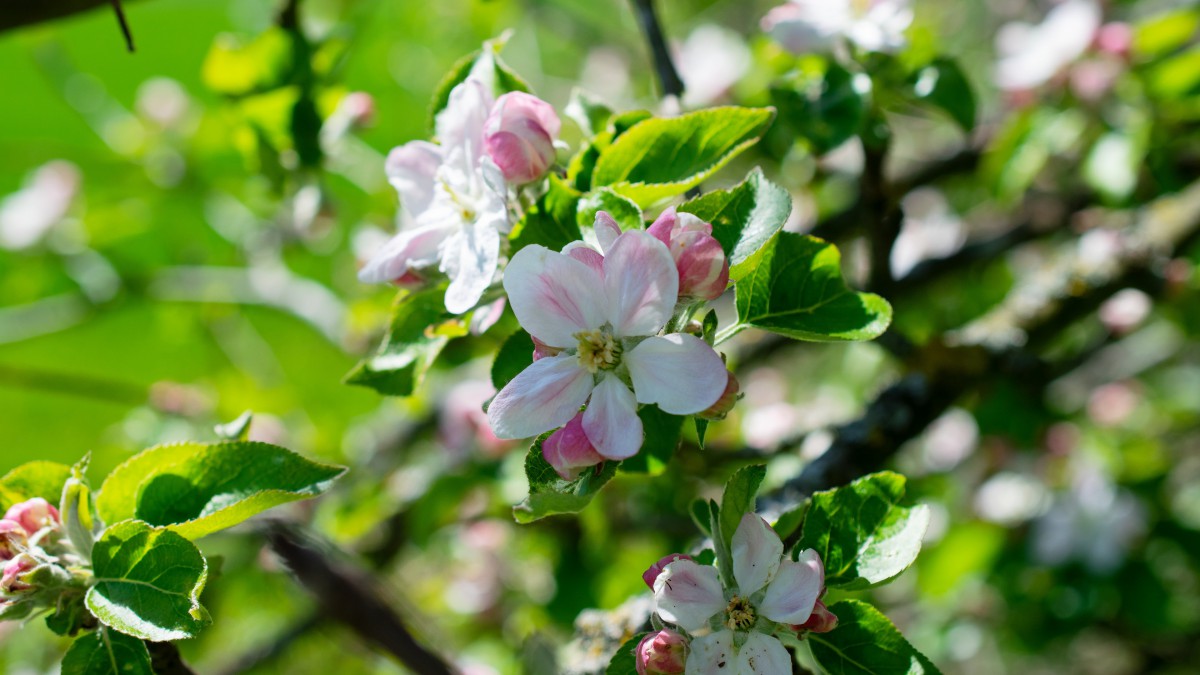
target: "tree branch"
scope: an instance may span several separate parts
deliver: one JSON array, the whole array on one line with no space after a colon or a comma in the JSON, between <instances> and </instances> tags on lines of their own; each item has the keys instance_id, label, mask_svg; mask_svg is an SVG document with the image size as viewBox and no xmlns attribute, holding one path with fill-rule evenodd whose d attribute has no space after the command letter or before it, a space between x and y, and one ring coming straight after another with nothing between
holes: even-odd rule
<instances>
[{"instance_id":1,"label":"tree branch","mask_svg":"<svg viewBox=\"0 0 1200 675\"><path fill-rule=\"evenodd\" d=\"M674 65L652 0L632 0L638 17L639 23L648 43L661 87L663 96L682 96L684 89L684 85Z\"/></svg>"}]
</instances>

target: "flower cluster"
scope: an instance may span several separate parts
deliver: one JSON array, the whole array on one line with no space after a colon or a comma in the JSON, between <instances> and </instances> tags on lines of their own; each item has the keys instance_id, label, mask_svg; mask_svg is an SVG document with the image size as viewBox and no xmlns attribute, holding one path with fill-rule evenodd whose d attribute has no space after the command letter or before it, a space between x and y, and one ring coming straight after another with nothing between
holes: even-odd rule
<instances>
[{"instance_id":1,"label":"flower cluster","mask_svg":"<svg viewBox=\"0 0 1200 675\"><path fill-rule=\"evenodd\" d=\"M393 149L386 160L386 174L401 196L401 229L363 267L358 275L363 282L417 286L431 280L432 273L441 272L451 280L445 298L447 310L458 315L475 307L495 277L506 235L511 229L510 209L515 188L542 179L554 164L560 121L551 105L524 92L510 92L496 97L495 62L487 53L476 62L467 78L452 89L446 106L436 117L435 125L438 144L417 140Z\"/></svg>"},{"instance_id":2,"label":"flower cluster","mask_svg":"<svg viewBox=\"0 0 1200 675\"><path fill-rule=\"evenodd\" d=\"M535 341L534 362L499 392L488 408L488 421L498 438L525 438L558 428L543 444L544 457L564 479L573 479L586 467L635 455L643 444L643 426L638 414L638 404L654 404L667 414L722 416L736 399L737 386L721 358L706 341L694 335L668 329L690 315L692 303L720 296L728 282L728 262L708 223L668 209L647 231L621 231L614 219L603 211L597 215L594 229L600 250L579 241L556 252L534 244L518 251L506 268L503 285L519 322Z\"/></svg>"},{"instance_id":3,"label":"flower cluster","mask_svg":"<svg viewBox=\"0 0 1200 675\"><path fill-rule=\"evenodd\" d=\"M789 51L796 54L832 51L843 39L866 51L883 52L895 52L906 44L904 32L912 22L913 15L907 0L791 0L786 4L775 7L762 20L762 29Z\"/></svg>"},{"instance_id":4,"label":"flower cluster","mask_svg":"<svg viewBox=\"0 0 1200 675\"><path fill-rule=\"evenodd\" d=\"M801 552L797 562L784 555L782 540L760 516L748 512L742 519L732 539L732 585L724 585L716 567L700 564L687 556L675 554L656 562L643 577L654 593L656 612L660 620L674 626L651 634L637 646L635 656L639 675L672 674L786 675L792 672L792 658L776 635L782 632L828 632L837 626L837 619L820 600L824 593L824 564L812 548Z\"/></svg>"},{"instance_id":5,"label":"flower cluster","mask_svg":"<svg viewBox=\"0 0 1200 675\"><path fill-rule=\"evenodd\" d=\"M63 530L61 517L57 509L42 498L35 498L11 506L0 521L0 562L4 565L0 579L0 616L7 618L18 618L31 612L34 604L45 605L49 604L42 596L44 591L53 594L72 580L72 574L67 568L75 560L74 551Z\"/></svg>"}]
</instances>

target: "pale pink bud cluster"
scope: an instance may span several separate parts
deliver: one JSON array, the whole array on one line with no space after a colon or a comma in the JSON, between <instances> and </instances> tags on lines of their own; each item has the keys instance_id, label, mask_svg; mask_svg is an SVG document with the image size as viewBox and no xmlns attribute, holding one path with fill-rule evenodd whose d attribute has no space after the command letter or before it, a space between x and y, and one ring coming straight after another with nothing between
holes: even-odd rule
<instances>
[{"instance_id":1,"label":"pale pink bud cluster","mask_svg":"<svg viewBox=\"0 0 1200 675\"><path fill-rule=\"evenodd\" d=\"M27 553L21 553L5 563L2 576L0 576L0 594L15 595L32 589L32 585L26 579L28 573L35 569L38 565L37 560Z\"/></svg>"},{"instance_id":2,"label":"pale pink bud cluster","mask_svg":"<svg viewBox=\"0 0 1200 675\"><path fill-rule=\"evenodd\" d=\"M668 629L664 629L658 632L650 634L643 638L635 649L635 664L638 675L673 675L684 673L687 656L688 644L687 639L678 632Z\"/></svg>"},{"instance_id":3,"label":"pale pink bud cluster","mask_svg":"<svg viewBox=\"0 0 1200 675\"><path fill-rule=\"evenodd\" d=\"M497 99L484 125L484 147L487 153L500 169L506 181L518 185L533 182L543 177L554 163L556 152L554 143L559 131L561 123L552 106L533 95L522 92L508 92Z\"/></svg>"},{"instance_id":4,"label":"pale pink bud cluster","mask_svg":"<svg viewBox=\"0 0 1200 675\"><path fill-rule=\"evenodd\" d=\"M663 557L648 568L643 574L643 580L649 588L654 589L654 583L667 565L678 560L694 560L691 556L674 552Z\"/></svg>"},{"instance_id":5,"label":"pale pink bud cluster","mask_svg":"<svg viewBox=\"0 0 1200 675\"><path fill-rule=\"evenodd\" d=\"M676 265L679 276L679 299L714 300L724 292L729 282L729 265L722 246L712 235L712 225L689 213L679 213L672 207L663 212L647 230L650 234L666 245Z\"/></svg>"},{"instance_id":6,"label":"pale pink bud cluster","mask_svg":"<svg viewBox=\"0 0 1200 675\"><path fill-rule=\"evenodd\" d=\"M42 498L35 498L14 505L5 513L4 520L12 521L20 525L30 537L45 528L56 529L61 523L61 519L57 509Z\"/></svg>"},{"instance_id":7,"label":"pale pink bud cluster","mask_svg":"<svg viewBox=\"0 0 1200 675\"><path fill-rule=\"evenodd\" d=\"M564 426L551 434L543 444L542 448L543 456L546 460L564 480L575 480L583 470L603 462L605 458L598 453L583 429L583 413L579 413Z\"/></svg>"}]
</instances>

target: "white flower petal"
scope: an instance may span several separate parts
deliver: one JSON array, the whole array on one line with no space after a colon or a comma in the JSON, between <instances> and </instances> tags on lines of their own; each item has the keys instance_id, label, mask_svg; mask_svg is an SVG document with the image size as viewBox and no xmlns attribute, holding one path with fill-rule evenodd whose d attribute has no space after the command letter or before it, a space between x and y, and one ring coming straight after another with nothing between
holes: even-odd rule
<instances>
[{"instance_id":1,"label":"white flower petal","mask_svg":"<svg viewBox=\"0 0 1200 675\"><path fill-rule=\"evenodd\" d=\"M716 569L709 565L700 565L690 560L680 559L667 565L654 582L654 592L656 611L663 620L677 625L687 631L694 631L707 626L710 619L725 608L723 591Z\"/></svg>"},{"instance_id":2,"label":"white flower petal","mask_svg":"<svg viewBox=\"0 0 1200 675\"><path fill-rule=\"evenodd\" d=\"M608 300L608 318L617 337L655 335L671 317L678 297L678 274L673 259L664 244L645 232L630 230L619 235L606 252L604 263L606 288Z\"/></svg>"},{"instance_id":3,"label":"white flower petal","mask_svg":"<svg viewBox=\"0 0 1200 675\"><path fill-rule=\"evenodd\" d=\"M639 403L655 403L665 412L678 415L694 414L706 410L721 397L728 382L727 370L719 355L705 341L685 333L647 338L627 353L624 358Z\"/></svg>"},{"instance_id":4,"label":"white flower petal","mask_svg":"<svg viewBox=\"0 0 1200 675\"><path fill-rule=\"evenodd\" d=\"M583 424L586 435L598 453L609 459L619 460L634 456L640 449L643 442L643 425L636 412L637 405L633 394L626 385L613 375L605 375L599 384L595 386L583 418Z\"/></svg>"},{"instance_id":5,"label":"white flower petal","mask_svg":"<svg viewBox=\"0 0 1200 675\"><path fill-rule=\"evenodd\" d=\"M488 409L488 422L496 436L503 439L513 439L531 437L564 425L577 414L593 387L592 375L580 366L576 357L566 354L537 360L506 385L494 398Z\"/></svg>"},{"instance_id":6,"label":"white flower petal","mask_svg":"<svg viewBox=\"0 0 1200 675\"><path fill-rule=\"evenodd\" d=\"M580 331L596 329L604 324L606 305L603 282L599 274L585 263L537 245L530 245L515 254L505 270L504 286L509 296L510 302L521 326L534 337L550 347L576 348L579 340L573 336Z\"/></svg>"},{"instance_id":7,"label":"white flower petal","mask_svg":"<svg viewBox=\"0 0 1200 675\"><path fill-rule=\"evenodd\" d=\"M783 545L777 534L761 517L754 513L745 513L732 538L733 573L741 596L751 595L766 585L776 573L779 567L783 553Z\"/></svg>"},{"instance_id":8,"label":"white flower petal","mask_svg":"<svg viewBox=\"0 0 1200 675\"><path fill-rule=\"evenodd\" d=\"M474 169L483 153L483 130L493 102L491 92L483 82L476 78L470 77L452 88L446 107L435 117L436 136L446 150L446 161L450 160L451 151L461 151L454 162L469 170Z\"/></svg>"},{"instance_id":9,"label":"white flower petal","mask_svg":"<svg viewBox=\"0 0 1200 675\"><path fill-rule=\"evenodd\" d=\"M437 261L439 248L454 229L443 224L432 224L404 230L395 235L365 264L358 274L360 281L367 283L390 283L402 277L410 268L428 266Z\"/></svg>"},{"instance_id":10,"label":"white flower petal","mask_svg":"<svg viewBox=\"0 0 1200 675\"><path fill-rule=\"evenodd\" d=\"M759 607L762 614L772 621L794 625L801 624L808 620L822 589L822 574L810 564L788 560L783 560L775 576L768 585L765 596Z\"/></svg>"},{"instance_id":11,"label":"white flower petal","mask_svg":"<svg viewBox=\"0 0 1200 675\"><path fill-rule=\"evenodd\" d=\"M738 649L736 675L789 675L793 672L792 665L792 658L786 649L778 639L758 632L750 632L744 644Z\"/></svg>"},{"instance_id":12,"label":"white flower petal","mask_svg":"<svg viewBox=\"0 0 1200 675\"><path fill-rule=\"evenodd\" d=\"M458 251L444 251L444 265L453 270L445 298L446 309L453 314L461 314L475 307L495 276L499 256L500 234L494 226L488 223L482 222L463 228L461 235L453 238L458 245ZM451 256L455 256L455 263L446 263Z\"/></svg>"},{"instance_id":13,"label":"white flower petal","mask_svg":"<svg viewBox=\"0 0 1200 675\"><path fill-rule=\"evenodd\" d=\"M741 675L735 671L736 662L736 653L733 642L733 633L728 630L723 630L692 640L688 657L685 666L686 675Z\"/></svg>"},{"instance_id":14,"label":"white flower petal","mask_svg":"<svg viewBox=\"0 0 1200 675\"><path fill-rule=\"evenodd\" d=\"M441 149L437 145L424 141L414 141L395 148L388 154L385 164L385 171L390 183L400 194L401 204L410 214L417 215L423 212L429 207L435 192L437 171L442 161Z\"/></svg>"}]
</instances>

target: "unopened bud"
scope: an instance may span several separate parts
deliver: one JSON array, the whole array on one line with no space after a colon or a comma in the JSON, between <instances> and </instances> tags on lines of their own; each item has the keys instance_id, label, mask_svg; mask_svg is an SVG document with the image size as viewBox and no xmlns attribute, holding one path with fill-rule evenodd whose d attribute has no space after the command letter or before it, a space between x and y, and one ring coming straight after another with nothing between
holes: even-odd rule
<instances>
[{"instance_id":1,"label":"unopened bud","mask_svg":"<svg viewBox=\"0 0 1200 675\"><path fill-rule=\"evenodd\" d=\"M13 520L1 519L0 524L0 560L6 561L15 558L25 547L27 543L27 533L21 524Z\"/></svg>"},{"instance_id":2,"label":"unopened bud","mask_svg":"<svg viewBox=\"0 0 1200 675\"><path fill-rule=\"evenodd\" d=\"M826 633L831 631L837 627L838 623L838 618L826 607L822 601L817 600L812 613L809 618L805 623L797 625L793 625L792 629L796 631L807 631L815 633Z\"/></svg>"},{"instance_id":3,"label":"unopened bud","mask_svg":"<svg viewBox=\"0 0 1200 675\"><path fill-rule=\"evenodd\" d=\"M1129 24L1122 22L1111 22L1103 25L1097 30L1094 41L1095 46L1099 51L1123 58L1128 58L1133 44L1133 30Z\"/></svg>"},{"instance_id":4,"label":"unopened bud","mask_svg":"<svg viewBox=\"0 0 1200 675\"><path fill-rule=\"evenodd\" d=\"M665 567L676 560L694 560L691 556L678 553L674 553L663 557L647 569L643 574L643 579L647 586L653 590L654 583Z\"/></svg>"},{"instance_id":5,"label":"unopened bud","mask_svg":"<svg viewBox=\"0 0 1200 675\"><path fill-rule=\"evenodd\" d=\"M672 630L666 629L645 636L635 649L635 660L636 670L639 675L672 675L684 673L688 647L687 638Z\"/></svg>"},{"instance_id":6,"label":"unopened bud","mask_svg":"<svg viewBox=\"0 0 1200 675\"><path fill-rule=\"evenodd\" d=\"M545 459L564 480L575 480L584 469L597 465L604 461L604 457L599 454L585 434L582 423L582 413L579 413L563 427L556 431L543 443L542 450Z\"/></svg>"},{"instance_id":7,"label":"unopened bud","mask_svg":"<svg viewBox=\"0 0 1200 675\"><path fill-rule=\"evenodd\" d=\"M716 421L724 419L734 406L740 397L740 385L737 379L732 372L727 372L727 383L725 389L718 400L711 406L702 412L697 414L697 417Z\"/></svg>"},{"instance_id":8,"label":"unopened bud","mask_svg":"<svg viewBox=\"0 0 1200 675\"><path fill-rule=\"evenodd\" d=\"M507 181L514 184L523 184L535 181L544 176L555 161L556 151L554 145L561 123L552 106L533 95L521 92L511 92L501 96L495 103L484 127L484 149L500 169Z\"/></svg>"},{"instance_id":9,"label":"unopened bud","mask_svg":"<svg viewBox=\"0 0 1200 675\"><path fill-rule=\"evenodd\" d=\"M663 212L647 230L650 234L664 243L675 261L679 276L679 298L713 300L720 296L728 286L729 276L729 265L722 246L712 235L712 225L689 213L677 213L673 207Z\"/></svg>"},{"instance_id":10,"label":"unopened bud","mask_svg":"<svg viewBox=\"0 0 1200 675\"><path fill-rule=\"evenodd\" d=\"M61 523L61 519L57 509L42 498L34 498L14 505L5 514L4 519L14 521L21 525L28 535L32 536L44 528L57 528Z\"/></svg>"},{"instance_id":11,"label":"unopened bud","mask_svg":"<svg viewBox=\"0 0 1200 675\"><path fill-rule=\"evenodd\" d=\"M37 568L38 563L30 554L22 553L7 562L4 566L2 577L0 577L0 594L13 595L31 590L32 586L27 579L30 573Z\"/></svg>"},{"instance_id":12,"label":"unopened bud","mask_svg":"<svg viewBox=\"0 0 1200 675\"><path fill-rule=\"evenodd\" d=\"M345 109L351 124L356 127L364 127L369 126L373 123L375 116L375 102L373 96L365 92L358 91L348 93L339 105Z\"/></svg>"}]
</instances>

